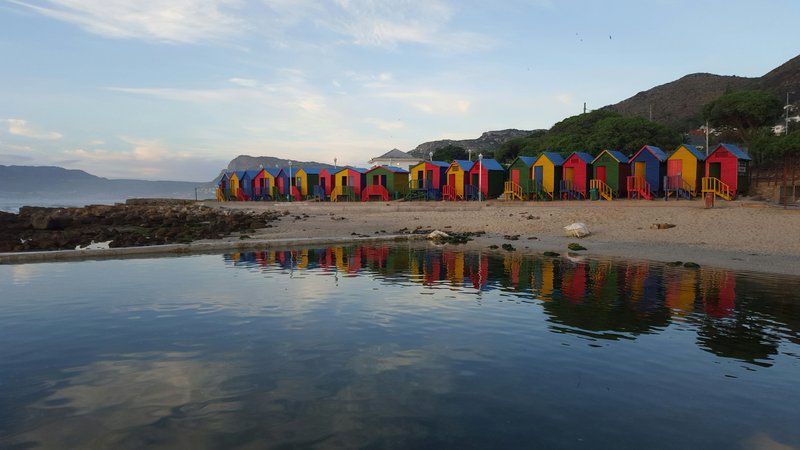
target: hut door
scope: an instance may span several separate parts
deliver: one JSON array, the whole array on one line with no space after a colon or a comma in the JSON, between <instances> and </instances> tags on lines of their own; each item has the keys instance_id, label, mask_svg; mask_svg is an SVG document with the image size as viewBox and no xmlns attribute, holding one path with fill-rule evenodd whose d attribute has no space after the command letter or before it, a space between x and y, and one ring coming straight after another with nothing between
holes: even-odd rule
<instances>
[{"instance_id":1,"label":"hut door","mask_svg":"<svg viewBox=\"0 0 800 450\"><path fill-rule=\"evenodd\" d=\"M682 160L678 159L668 160L668 176L682 176Z\"/></svg>"},{"instance_id":2,"label":"hut door","mask_svg":"<svg viewBox=\"0 0 800 450\"><path fill-rule=\"evenodd\" d=\"M320 185L323 189L323 191L326 187L326 178L320 178Z\"/></svg>"},{"instance_id":3,"label":"hut door","mask_svg":"<svg viewBox=\"0 0 800 450\"><path fill-rule=\"evenodd\" d=\"M540 183L544 182L543 181L543 166L535 166L534 169L534 180L539 182Z\"/></svg>"},{"instance_id":4,"label":"hut door","mask_svg":"<svg viewBox=\"0 0 800 450\"><path fill-rule=\"evenodd\" d=\"M518 185L520 184L520 170L518 169L513 169L511 173L511 181L514 183Z\"/></svg>"},{"instance_id":5,"label":"hut door","mask_svg":"<svg viewBox=\"0 0 800 450\"><path fill-rule=\"evenodd\" d=\"M387 187L387 175L380 175L379 178L380 185L384 186L382 187Z\"/></svg>"},{"instance_id":6,"label":"hut door","mask_svg":"<svg viewBox=\"0 0 800 450\"><path fill-rule=\"evenodd\" d=\"M426 174L425 183L423 187L425 188L430 187L432 187L434 172L433 170L428 170Z\"/></svg>"},{"instance_id":7,"label":"hut door","mask_svg":"<svg viewBox=\"0 0 800 450\"><path fill-rule=\"evenodd\" d=\"M341 179L341 185L344 186L348 186L348 177L346 176L342 176Z\"/></svg>"},{"instance_id":8,"label":"hut door","mask_svg":"<svg viewBox=\"0 0 800 450\"><path fill-rule=\"evenodd\" d=\"M634 176L638 177L639 178L645 178L646 170L646 163L644 162L635 162L634 165Z\"/></svg>"},{"instance_id":9,"label":"hut door","mask_svg":"<svg viewBox=\"0 0 800 450\"><path fill-rule=\"evenodd\" d=\"M564 172L564 176L565 180L569 181L573 181L574 179L574 168L572 167L566 167Z\"/></svg>"},{"instance_id":10,"label":"hut door","mask_svg":"<svg viewBox=\"0 0 800 450\"><path fill-rule=\"evenodd\" d=\"M479 174L477 173L473 174L472 175L472 185L477 186L480 184L479 178Z\"/></svg>"},{"instance_id":11,"label":"hut door","mask_svg":"<svg viewBox=\"0 0 800 450\"><path fill-rule=\"evenodd\" d=\"M709 164L709 172L708 176L714 178L721 179L721 163L717 162L713 162Z\"/></svg>"},{"instance_id":12,"label":"hut door","mask_svg":"<svg viewBox=\"0 0 800 450\"><path fill-rule=\"evenodd\" d=\"M454 187L456 184L456 175L454 174L450 174L448 184L452 187Z\"/></svg>"},{"instance_id":13,"label":"hut door","mask_svg":"<svg viewBox=\"0 0 800 450\"><path fill-rule=\"evenodd\" d=\"M596 172L596 178L604 183L606 183L606 167L604 166L598 166L595 168Z\"/></svg>"}]
</instances>

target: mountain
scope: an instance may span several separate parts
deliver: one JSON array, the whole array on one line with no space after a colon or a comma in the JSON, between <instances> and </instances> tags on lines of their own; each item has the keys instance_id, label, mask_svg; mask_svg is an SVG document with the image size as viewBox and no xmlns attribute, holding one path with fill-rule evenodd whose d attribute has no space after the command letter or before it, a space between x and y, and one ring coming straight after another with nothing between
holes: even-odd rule
<instances>
[{"instance_id":1,"label":"mountain","mask_svg":"<svg viewBox=\"0 0 800 450\"><path fill-rule=\"evenodd\" d=\"M268 168L281 167L288 167L289 161L291 161L294 167L303 167L325 169L334 169L333 165L311 161L307 162L283 159L269 156L259 156L239 155L228 163L227 170L244 170L257 169L260 167Z\"/></svg>"},{"instance_id":2,"label":"mountain","mask_svg":"<svg viewBox=\"0 0 800 450\"><path fill-rule=\"evenodd\" d=\"M475 152L492 152L502 144L511 139L528 136L536 131L512 129L506 129L504 130L490 131L484 132L478 139L454 140L449 139L426 142L419 145L408 153L414 156L423 158L427 157L428 153L437 149L451 145L459 146L467 150L472 150Z\"/></svg>"},{"instance_id":3,"label":"mountain","mask_svg":"<svg viewBox=\"0 0 800 450\"><path fill-rule=\"evenodd\" d=\"M798 56L760 77L753 78L705 73L698 73L687 75L679 79L636 94L636 95L613 105L605 106L607 108L629 116L649 117L652 105L652 120L684 130L696 126L700 119L703 106L728 91L748 89L763 89L774 93L783 99L788 91L800 93L800 56Z\"/></svg>"},{"instance_id":4,"label":"mountain","mask_svg":"<svg viewBox=\"0 0 800 450\"><path fill-rule=\"evenodd\" d=\"M199 188L198 195L202 198L211 197L210 183L200 183L169 181L153 181L126 179L109 179L96 176L81 170L74 170L51 166L10 166L0 165L0 201L7 203L24 203L77 205L77 204L118 202L133 197L195 198L195 188Z\"/></svg>"}]
</instances>

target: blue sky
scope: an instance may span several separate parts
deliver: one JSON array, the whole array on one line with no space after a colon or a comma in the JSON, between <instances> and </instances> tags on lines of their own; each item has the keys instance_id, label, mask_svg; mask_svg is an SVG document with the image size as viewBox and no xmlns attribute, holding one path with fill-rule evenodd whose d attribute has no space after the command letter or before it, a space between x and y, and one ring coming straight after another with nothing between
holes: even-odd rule
<instances>
[{"instance_id":1,"label":"blue sky","mask_svg":"<svg viewBox=\"0 0 800 450\"><path fill-rule=\"evenodd\" d=\"M546 128L561 119L580 112L584 101L593 109L615 102L694 71L757 77L800 53L800 1L593 1L517 0L496 2L433 0L419 1L343 0L324 2L290 0L4 0L0 10L0 164L50 164L83 169L102 176L203 181L213 178L236 154L267 155L345 164L363 164L371 157L395 147L408 150L429 139L477 137L483 131L507 128Z\"/></svg>"}]
</instances>

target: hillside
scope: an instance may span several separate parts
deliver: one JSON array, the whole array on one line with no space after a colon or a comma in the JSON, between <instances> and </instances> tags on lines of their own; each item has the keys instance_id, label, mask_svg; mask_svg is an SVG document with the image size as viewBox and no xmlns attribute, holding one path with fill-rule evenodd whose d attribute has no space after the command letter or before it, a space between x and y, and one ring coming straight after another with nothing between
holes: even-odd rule
<instances>
[{"instance_id":1,"label":"hillside","mask_svg":"<svg viewBox=\"0 0 800 450\"><path fill-rule=\"evenodd\" d=\"M228 163L227 170L244 170L257 169L261 167L269 168L274 167L287 167L290 160L267 156L261 156L239 155ZM327 164L312 161L307 162L291 160L294 167L323 168L331 169L335 167L331 164Z\"/></svg>"},{"instance_id":2,"label":"hillside","mask_svg":"<svg viewBox=\"0 0 800 450\"><path fill-rule=\"evenodd\" d=\"M788 91L800 92L800 55L760 77L752 78L701 73L690 74L676 80L639 93L618 103L605 107L629 116L649 117L651 104L653 120L683 130L696 126L700 119L703 106L730 90L753 89L762 89L772 92L783 99Z\"/></svg>"},{"instance_id":3,"label":"hillside","mask_svg":"<svg viewBox=\"0 0 800 450\"><path fill-rule=\"evenodd\" d=\"M194 198L196 188L209 188L209 184L169 181L153 181L126 179L109 179L96 176L83 171L50 166L8 166L0 165L0 198L6 201L13 200L25 201L30 200L60 201L66 204L121 201L133 197L147 197Z\"/></svg>"},{"instance_id":4,"label":"hillside","mask_svg":"<svg viewBox=\"0 0 800 450\"><path fill-rule=\"evenodd\" d=\"M480 137L475 139L455 140L441 140L426 142L419 145L408 153L418 157L427 157L428 153L437 149L451 145L459 146L467 150L472 150L475 152L492 152L505 142L518 137L527 137L535 131L512 129L501 130L484 132Z\"/></svg>"}]
</instances>

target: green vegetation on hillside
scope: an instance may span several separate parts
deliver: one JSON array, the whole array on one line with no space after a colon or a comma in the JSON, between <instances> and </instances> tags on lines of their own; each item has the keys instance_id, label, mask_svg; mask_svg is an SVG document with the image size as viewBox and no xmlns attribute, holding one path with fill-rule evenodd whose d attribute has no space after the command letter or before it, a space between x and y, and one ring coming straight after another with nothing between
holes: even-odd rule
<instances>
[{"instance_id":1,"label":"green vegetation on hillside","mask_svg":"<svg viewBox=\"0 0 800 450\"><path fill-rule=\"evenodd\" d=\"M762 133L763 128L773 125L783 112L781 101L773 94L762 90L745 90L728 93L706 104L703 109L703 116L713 127L732 132L742 142L746 145L750 144L756 136Z\"/></svg>"},{"instance_id":2,"label":"green vegetation on hillside","mask_svg":"<svg viewBox=\"0 0 800 450\"><path fill-rule=\"evenodd\" d=\"M675 147L681 143L681 134L665 126L639 117L626 117L609 110L597 110L591 112L570 117L554 125L550 130L533 134L527 137L513 139L503 144L495 153L495 159L502 162L509 162L519 155L534 156L544 151L552 151L561 153L565 156L574 151L583 151L596 154L605 149L614 149L629 154L636 151L644 145L655 145L668 150Z\"/></svg>"},{"instance_id":3,"label":"green vegetation on hillside","mask_svg":"<svg viewBox=\"0 0 800 450\"><path fill-rule=\"evenodd\" d=\"M434 150L433 155L433 159L437 161L445 161L449 162L458 159L468 159L468 154L467 150L462 147L451 144L441 148Z\"/></svg>"}]
</instances>

